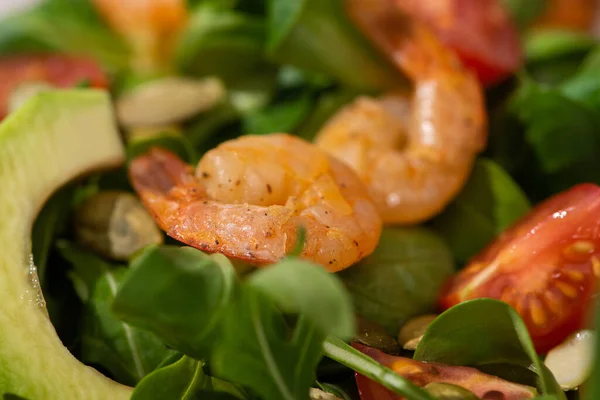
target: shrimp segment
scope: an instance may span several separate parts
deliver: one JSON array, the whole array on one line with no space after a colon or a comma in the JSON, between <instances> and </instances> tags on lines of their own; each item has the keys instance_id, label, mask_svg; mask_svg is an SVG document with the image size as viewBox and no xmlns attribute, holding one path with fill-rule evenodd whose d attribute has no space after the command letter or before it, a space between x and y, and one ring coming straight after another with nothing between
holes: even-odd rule
<instances>
[{"instance_id":1,"label":"shrimp segment","mask_svg":"<svg viewBox=\"0 0 600 400\"><path fill-rule=\"evenodd\" d=\"M245 260L259 265L276 262L292 250L295 244L298 226L303 226L307 233L301 257L323 265L328 271L335 272L350 266L373 251L380 237L382 223L366 189L349 167L322 152L314 146L290 135L274 134L263 136L245 136L222 144L205 155L194 172L193 168L168 151L156 148L131 162L129 173L132 184L157 223L169 236L206 252L218 252L230 257Z\"/></svg>"},{"instance_id":2,"label":"shrimp segment","mask_svg":"<svg viewBox=\"0 0 600 400\"><path fill-rule=\"evenodd\" d=\"M399 0L347 0L349 14L361 31L373 41L414 84L414 92L410 95L403 93L390 93L379 98L361 97L341 110L328 121L316 138L316 145L350 165L367 185L385 223L411 224L424 221L441 212L460 190L469 176L477 153L484 149L486 142L486 122L483 93L476 77L462 66L453 52L445 48L425 26L404 16L394 2Z\"/></svg>"}]
</instances>

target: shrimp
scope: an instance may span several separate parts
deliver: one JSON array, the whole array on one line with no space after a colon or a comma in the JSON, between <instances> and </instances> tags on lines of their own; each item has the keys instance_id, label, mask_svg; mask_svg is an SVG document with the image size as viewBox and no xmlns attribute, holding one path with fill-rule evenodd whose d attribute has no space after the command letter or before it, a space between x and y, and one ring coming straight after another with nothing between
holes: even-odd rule
<instances>
[{"instance_id":1,"label":"shrimp","mask_svg":"<svg viewBox=\"0 0 600 400\"><path fill-rule=\"evenodd\" d=\"M329 156L310 143L286 134L273 134L261 136L246 136L226 142L205 154L195 170L167 151L156 148L132 161L129 169L130 181L159 226L171 237L206 252L218 252L230 257L244 260L260 266L278 261L292 250L296 243L298 227L303 226L307 234L301 257L319 263L331 272L340 271L373 252L380 237L382 222L367 190L349 167Z\"/></svg>"},{"instance_id":2,"label":"shrimp","mask_svg":"<svg viewBox=\"0 0 600 400\"><path fill-rule=\"evenodd\" d=\"M134 52L135 68L142 71L153 71L169 57L177 35L187 23L188 13L185 0L93 0L94 5L113 29L127 39Z\"/></svg>"},{"instance_id":3,"label":"shrimp","mask_svg":"<svg viewBox=\"0 0 600 400\"><path fill-rule=\"evenodd\" d=\"M399 0L346 0L350 17L359 28L414 84L413 93L391 92L377 98L362 96L343 108L328 121L317 135L315 142L319 147L351 166L367 186L379 210L384 223L411 224L422 222L441 212L463 187L471 172L476 156L486 145L486 119L482 89L476 77L460 64L456 55L442 45L426 26L406 17L394 3Z\"/></svg>"}]
</instances>

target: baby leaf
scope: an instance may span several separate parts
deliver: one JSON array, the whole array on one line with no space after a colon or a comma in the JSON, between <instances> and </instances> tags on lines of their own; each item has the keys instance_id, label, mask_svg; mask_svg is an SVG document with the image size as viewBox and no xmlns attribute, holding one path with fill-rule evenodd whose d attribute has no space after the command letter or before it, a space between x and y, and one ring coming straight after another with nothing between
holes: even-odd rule
<instances>
[{"instance_id":1,"label":"baby leaf","mask_svg":"<svg viewBox=\"0 0 600 400\"><path fill-rule=\"evenodd\" d=\"M598 135L598 116L583 104L567 97L555 89L543 87L527 79L520 88L512 107L526 127L526 139L532 148L541 167L547 173L555 173L581 164L588 160L596 158L600 147L600 135ZM552 114L552 118L546 117Z\"/></svg>"},{"instance_id":2,"label":"baby leaf","mask_svg":"<svg viewBox=\"0 0 600 400\"><path fill-rule=\"evenodd\" d=\"M292 132L306 117L310 112L314 101L308 95L302 95L294 99L283 101L266 108L252 112L243 119L244 131L248 134L266 134L278 132Z\"/></svg>"},{"instance_id":3,"label":"baby leaf","mask_svg":"<svg viewBox=\"0 0 600 400\"><path fill-rule=\"evenodd\" d=\"M491 299L478 299L459 304L440 315L427 329L415 352L414 359L421 361L436 362L450 365L473 366L501 363L531 368L538 376L538 388L542 394L556 395L559 399L566 400L564 393L552 375L545 367L537 355L526 327L517 312L504 302Z\"/></svg>"},{"instance_id":4,"label":"baby leaf","mask_svg":"<svg viewBox=\"0 0 600 400\"><path fill-rule=\"evenodd\" d=\"M210 354L213 344L221 332L219 328L228 306L236 283L235 271L227 258L221 255L210 256L192 248L183 248L172 246L153 246L140 253L131 263L131 271L119 291L113 304L113 309L120 318L134 326L154 333L168 344L187 355L200 359Z\"/></svg>"},{"instance_id":5,"label":"baby leaf","mask_svg":"<svg viewBox=\"0 0 600 400\"><path fill-rule=\"evenodd\" d=\"M40 282L44 283L47 258L54 240L60 229L64 228L71 206L70 202L75 190L71 186L58 192L50 198L36 219L32 231L32 250L34 262L37 268L38 275Z\"/></svg>"},{"instance_id":6,"label":"baby leaf","mask_svg":"<svg viewBox=\"0 0 600 400\"><path fill-rule=\"evenodd\" d=\"M402 83L402 77L371 45L357 30L346 15L343 0L268 0L268 51L273 58L282 64L290 64L306 70L325 74L351 87L366 89L382 89Z\"/></svg>"},{"instance_id":7,"label":"baby leaf","mask_svg":"<svg viewBox=\"0 0 600 400\"><path fill-rule=\"evenodd\" d=\"M383 230L378 246L372 254L353 266L339 273L351 295L356 312L366 318L383 326L390 335L396 336L401 326L411 317L433 311L439 288L454 271L454 264L452 254L442 239L432 231L422 228L388 228Z\"/></svg>"},{"instance_id":8,"label":"baby leaf","mask_svg":"<svg viewBox=\"0 0 600 400\"><path fill-rule=\"evenodd\" d=\"M223 335L218 343L211 359L211 369L217 377L239 383L252 389L265 400L291 400L307 398L309 390L315 379L315 369L322 356L325 335L317 329L304 317L300 316L290 340L283 316L270 299L253 286L245 286L233 303L225 319Z\"/></svg>"},{"instance_id":9,"label":"baby leaf","mask_svg":"<svg viewBox=\"0 0 600 400\"><path fill-rule=\"evenodd\" d=\"M511 13L514 19L521 28L525 28L539 16L544 12L548 4L548 0L501 0L505 6Z\"/></svg>"},{"instance_id":10,"label":"baby leaf","mask_svg":"<svg viewBox=\"0 0 600 400\"><path fill-rule=\"evenodd\" d=\"M131 400L173 400L177 399L184 400L193 400L198 398L201 391L211 389L211 378L205 375L203 368L203 363L184 356L176 362L163 368L158 369L150 374L137 385L132 395Z\"/></svg>"},{"instance_id":11,"label":"baby leaf","mask_svg":"<svg viewBox=\"0 0 600 400\"><path fill-rule=\"evenodd\" d=\"M147 137L135 138L129 142L126 150L128 159L131 160L142 154L146 153L151 148L156 146L165 148L173 152L187 162L191 163L196 162L198 158L192 145L188 139L184 135L176 133L165 132Z\"/></svg>"},{"instance_id":12,"label":"baby leaf","mask_svg":"<svg viewBox=\"0 0 600 400\"><path fill-rule=\"evenodd\" d=\"M463 190L441 215L433 221L434 228L439 231L450 246L457 260L462 263L467 261L519 218L526 214L530 208L529 201L519 187L499 165L489 159L478 159L471 176Z\"/></svg>"},{"instance_id":13,"label":"baby leaf","mask_svg":"<svg viewBox=\"0 0 600 400\"><path fill-rule=\"evenodd\" d=\"M151 333L136 329L117 319L110 310L110 306L127 271L125 267L115 267L65 241L59 241L58 246L61 255L73 265L74 269L70 275L76 290L85 306L82 322L81 340L82 344L81 357L84 362L100 365L110 371L114 378L126 384L134 385L145 376L156 368L165 357L172 352L163 343Z\"/></svg>"},{"instance_id":14,"label":"baby leaf","mask_svg":"<svg viewBox=\"0 0 600 400\"><path fill-rule=\"evenodd\" d=\"M342 283L337 277L327 272L320 266L299 259L291 258L283 261L278 264L267 269L260 270L251 275L247 284L256 288L273 299L279 307L286 313L300 314L312 323L320 332L342 338L349 339L355 334L356 326L351 300Z\"/></svg>"}]
</instances>

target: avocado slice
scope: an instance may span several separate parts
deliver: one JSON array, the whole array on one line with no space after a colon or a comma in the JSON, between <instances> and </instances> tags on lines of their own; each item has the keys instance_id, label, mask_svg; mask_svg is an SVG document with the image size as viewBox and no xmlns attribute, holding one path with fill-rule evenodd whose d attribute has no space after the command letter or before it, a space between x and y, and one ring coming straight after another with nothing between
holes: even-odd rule
<instances>
[{"instance_id":1,"label":"avocado slice","mask_svg":"<svg viewBox=\"0 0 600 400\"><path fill-rule=\"evenodd\" d=\"M131 389L110 380L95 370L82 364L63 346L47 314L31 257L31 227L37 213L52 192L72 179L91 171L120 165L124 160L124 152L115 123L110 99L106 92L94 90L66 90L44 92L34 96L0 124L0 282L0 395L11 394L32 400L75 399L125 399L131 396Z\"/></svg>"}]
</instances>

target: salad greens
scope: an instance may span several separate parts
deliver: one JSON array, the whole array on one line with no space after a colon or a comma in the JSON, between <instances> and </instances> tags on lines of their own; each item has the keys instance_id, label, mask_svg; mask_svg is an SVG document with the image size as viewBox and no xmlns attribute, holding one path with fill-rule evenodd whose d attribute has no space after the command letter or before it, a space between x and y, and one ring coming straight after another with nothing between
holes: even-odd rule
<instances>
[{"instance_id":1,"label":"salad greens","mask_svg":"<svg viewBox=\"0 0 600 400\"><path fill-rule=\"evenodd\" d=\"M126 166L75 181L52 196L39 214L32 231L32 253L51 318L63 342L76 357L119 383L133 387L132 400L173 399L306 400L310 388L318 388L345 400L360 400L354 373L366 376L395 395L411 400L433 400L434 396L418 386L413 376L404 377L352 347L360 318L384 327L386 338L402 357L457 366L470 366L508 381L536 387L539 400L600 399L600 343L593 375L580 392L565 394L540 357L519 314L506 303L490 299L471 300L453 307L438 316L425 332L414 353L395 342L400 328L413 317L438 311L438 295L446 280L539 202L580 182L600 183L600 41L590 35L562 30L528 30L529 25L550 6L546 0L504 0L523 34L525 58L522 69L502 83L486 88L490 130L487 150L475 162L472 174L448 208L420 227L384 227L377 249L354 266L334 274L299 258L304 240L293 252L270 267L258 269L220 254L209 255L165 237L165 245L150 245L120 264L79 243L73 232L77 206L90 195L114 189L132 192ZM90 57L110 75L109 89L117 99L140 84L167 76L214 77L226 88L226 96L213 107L171 125L124 133L127 163L156 146L168 149L190 164L196 164L205 153L223 141L243 135L289 132L311 142L333 114L358 96L411 87L406 78L359 33L346 14L343 0L187 0L188 20L173 46L172 66L151 73L136 70L130 43L109 28L90 0L46 0L40 5L0 22L0 59L19 53L44 52ZM4 399L18 399L18 395L1 392ZM82 90L93 84L86 80L78 83ZM382 334L368 329L360 334Z\"/></svg>"}]
</instances>

